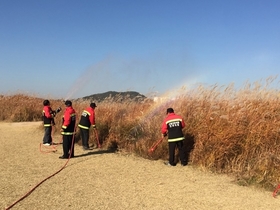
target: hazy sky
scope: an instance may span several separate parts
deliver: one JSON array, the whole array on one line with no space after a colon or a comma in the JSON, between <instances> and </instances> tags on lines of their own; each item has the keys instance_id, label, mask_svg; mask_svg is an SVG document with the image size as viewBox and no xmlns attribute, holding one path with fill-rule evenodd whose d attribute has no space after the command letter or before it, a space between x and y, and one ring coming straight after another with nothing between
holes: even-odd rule
<instances>
[{"instance_id":1,"label":"hazy sky","mask_svg":"<svg viewBox=\"0 0 280 210\"><path fill-rule=\"evenodd\" d=\"M143 94L154 92L161 94L174 89L198 83L209 85L217 84L224 85L235 83L238 87L248 81L253 82L277 75L280 69L280 0L274 0L96 0L0 0L0 94L8 94L20 92L46 96L65 98L75 98L108 91L137 91Z\"/></svg>"}]
</instances>

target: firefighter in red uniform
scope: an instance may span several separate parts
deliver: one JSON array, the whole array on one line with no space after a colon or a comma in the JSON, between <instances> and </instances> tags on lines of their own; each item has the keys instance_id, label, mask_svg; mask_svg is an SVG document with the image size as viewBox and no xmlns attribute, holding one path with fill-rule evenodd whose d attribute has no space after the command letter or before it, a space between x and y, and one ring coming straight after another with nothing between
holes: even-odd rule
<instances>
[{"instance_id":1,"label":"firefighter in red uniform","mask_svg":"<svg viewBox=\"0 0 280 210\"><path fill-rule=\"evenodd\" d=\"M175 114L173 108L168 108L166 113L167 115L162 124L161 132L163 136L163 137L167 135L168 135L169 157L169 162L165 163L167 165L172 166L176 166L175 159L175 152L176 146L178 149L181 163L182 167L187 165L187 161L186 152L184 149L184 135L182 130L185 126L185 122L181 116Z\"/></svg>"},{"instance_id":2,"label":"firefighter in red uniform","mask_svg":"<svg viewBox=\"0 0 280 210\"><path fill-rule=\"evenodd\" d=\"M76 121L76 113L72 106L72 102L70 100L66 100L65 102L66 108L63 117L62 122L61 133L63 137L63 155L58 158L64 159L71 158L75 157L74 156L74 137Z\"/></svg>"},{"instance_id":3,"label":"firefighter in red uniform","mask_svg":"<svg viewBox=\"0 0 280 210\"><path fill-rule=\"evenodd\" d=\"M43 139L43 144L46 145L51 145L52 143L52 135L51 137L52 130L52 126L54 126L55 125L54 118L55 117L57 113L61 111L61 110L60 106L56 111L53 111L50 105L50 104L49 100L44 100L43 103L44 107L43 108L42 114L43 122L45 130L44 136Z\"/></svg>"},{"instance_id":4,"label":"firefighter in red uniform","mask_svg":"<svg viewBox=\"0 0 280 210\"><path fill-rule=\"evenodd\" d=\"M91 127L96 128L95 121L95 107L97 107L95 103L90 103L90 106L84 110L83 111L81 115L80 121L78 125L79 126L81 135L83 148L85 150L91 150L91 148L89 146L89 131Z\"/></svg>"}]
</instances>

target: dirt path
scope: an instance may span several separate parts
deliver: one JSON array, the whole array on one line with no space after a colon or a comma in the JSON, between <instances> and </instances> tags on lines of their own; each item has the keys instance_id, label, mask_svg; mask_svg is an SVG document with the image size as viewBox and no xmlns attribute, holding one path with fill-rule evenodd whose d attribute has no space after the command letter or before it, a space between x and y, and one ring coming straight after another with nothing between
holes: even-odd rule
<instances>
[{"instance_id":1,"label":"dirt path","mask_svg":"<svg viewBox=\"0 0 280 210\"><path fill-rule=\"evenodd\" d=\"M76 145L75 151L76 158L71 159L65 168L39 185L30 195L14 205L11 209L103 209L115 209L119 210L128 209L156 209L161 210L166 209L216 210L257 209L280 209L280 198L273 198L271 192L235 185L229 177L204 172L190 166L184 167L180 166L172 167L165 166L162 161L151 161L133 156L99 150L94 150L88 153L83 151L80 146ZM7 208L27 193L39 183L62 168L66 164L66 160L62 160L58 158L62 153L61 145L57 146L57 152L44 153L40 152L39 146L44 132L39 129L39 123L0 123L0 142L1 146L0 155L1 161L0 205L1 209ZM59 141L59 135L54 140Z\"/></svg>"}]
</instances>

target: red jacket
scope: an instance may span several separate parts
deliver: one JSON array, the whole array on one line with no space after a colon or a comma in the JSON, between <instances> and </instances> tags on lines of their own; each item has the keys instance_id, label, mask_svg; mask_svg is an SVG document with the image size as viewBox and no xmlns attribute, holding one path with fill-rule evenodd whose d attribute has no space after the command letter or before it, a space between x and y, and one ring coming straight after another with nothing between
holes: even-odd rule
<instances>
[{"instance_id":1,"label":"red jacket","mask_svg":"<svg viewBox=\"0 0 280 210\"><path fill-rule=\"evenodd\" d=\"M47 127L52 126L54 123L55 112L53 112L53 111L49 105L45 106L43 108L42 114L44 126Z\"/></svg>"},{"instance_id":2,"label":"red jacket","mask_svg":"<svg viewBox=\"0 0 280 210\"><path fill-rule=\"evenodd\" d=\"M182 117L173 113L169 113L162 123L162 127L161 130L162 134L168 134L168 142L172 142L184 140L184 135L182 130L185 126L185 123Z\"/></svg>"},{"instance_id":3,"label":"red jacket","mask_svg":"<svg viewBox=\"0 0 280 210\"><path fill-rule=\"evenodd\" d=\"M85 129L89 129L91 125L92 126L95 127L95 110L91 107L89 107L84 110L83 110L78 127Z\"/></svg>"},{"instance_id":4,"label":"red jacket","mask_svg":"<svg viewBox=\"0 0 280 210\"><path fill-rule=\"evenodd\" d=\"M75 132L76 118L76 113L72 106L68 107L67 106L63 116L62 123L63 123L62 126L63 131L60 133L63 135L71 135Z\"/></svg>"}]
</instances>

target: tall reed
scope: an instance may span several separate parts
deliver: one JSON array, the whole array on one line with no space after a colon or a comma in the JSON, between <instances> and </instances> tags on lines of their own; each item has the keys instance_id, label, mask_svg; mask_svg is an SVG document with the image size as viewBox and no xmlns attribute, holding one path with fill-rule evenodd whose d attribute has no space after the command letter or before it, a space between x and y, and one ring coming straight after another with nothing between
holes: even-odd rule
<instances>
[{"instance_id":1,"label":"tall reed","mask_svg":"<svg viewBox=\"0 0 280 210\"><path fill-rule=\"evenodd\" d=\"M187 124L184 130L186 138L185 142L186 150L189 154L189 164L207 169L214 172L230 174L235 177L237 182L243 185L256 185L272 190L280 181L278 173L280 169L280 122L280 91L269 87L274 78L267 78L265 86L257 82L253 84L248 83L238 90L231 84L226 87L216 85L208 87L200 86L191 90L182 89L180 94L173 95L172 99L159 102L155 102L149 99L142 102L136 102L132 100L114 100L108 99L97 104L96 113L97 130L99 135L99 139L105 148L111 148L134 153L145 158L154 159L164 159L168 157L167 140L163 141L152 154L148 153L149 148L161 137L160 129L167 107L173 107L176 113L182 116ZM42 103L44 99L21 94L0 96L0 120L17 122L22 121L41 121ZM90 101L79 100L73 100L73 106L77 113L78 120L83 109L89 106ZM63 111L56 116L56 131L58 135L62 120ZM62 101L49 99L54 110L60 106L64 109L65 107ZM90 144L96 144L96 137L93 129L90 134ZM76 142L80 144L79 128L77 129Z\"/></svg>"}]
</instances>

